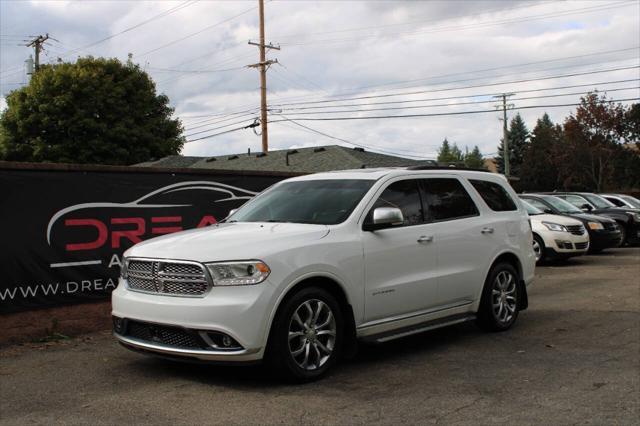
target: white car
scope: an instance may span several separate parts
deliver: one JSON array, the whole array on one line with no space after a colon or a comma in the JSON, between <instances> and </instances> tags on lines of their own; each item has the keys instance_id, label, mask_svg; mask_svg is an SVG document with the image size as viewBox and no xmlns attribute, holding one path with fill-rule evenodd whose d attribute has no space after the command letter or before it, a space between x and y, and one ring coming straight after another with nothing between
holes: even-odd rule
<instances>
[{"instance_id":1,"label":"white car","mask_svg":"<svg viewBox=\"0 0 640 426\"><path fill-rule=\"evenodd\" d=\"M589 234L581 221L564 216L550 214L546 214L541 210L526 201L521 199L530 217L533 235L533 247L536 257L536 262L540 263L548 259L566 259L570 257L579 256L586 254L589 248Z\"/></svg>"},{"instance_id":2,"label":"white car","mask_svg":"<svg viewBox=\"0 0 640 426\"><path fill-rule=\"evenodd\" d=\"M223 223L204 228L167 235L139 243L126 252L122 276L112 296L114 334L126 348L166 357L221 362L255 362L263 359L293 379L310 380L321 376L343 355L353 354L358 340L384 342L418 332L472 320L487 330L506 330L515 322L519 311L528 307L527 288L534 278L535 257L531 244L532 237L528 216L504 177L493 173L446 169L364 169L302 176L282 181L249 201Z\"/></svg>"}]
</instances>

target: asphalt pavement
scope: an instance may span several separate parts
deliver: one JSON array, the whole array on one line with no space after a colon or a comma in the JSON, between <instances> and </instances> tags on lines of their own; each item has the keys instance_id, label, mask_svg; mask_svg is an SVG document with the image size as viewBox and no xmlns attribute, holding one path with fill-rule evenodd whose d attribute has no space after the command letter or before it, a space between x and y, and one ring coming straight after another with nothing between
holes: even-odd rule
<instances>
[{"instance_id":1,"label":"asphalt pavement","mask_svg":"<svg viewBox=\"0 0 640 426\"><path fill-rule=\"evenodd\" d=\"M536 281L529 295L530 309L522 312L515 327L505 333L484 333L470 323L418 335L378 346L362 346L356 359L342 363L328 378L305 386L280 383L259 367L219 367L176 363L138 355L119 346L107 331L55 342L25 344L0 349L0 425L43 424L382 424L637 424L640 417L640 248L623 248L536 268Z\"/></svg>"}]
</instances>

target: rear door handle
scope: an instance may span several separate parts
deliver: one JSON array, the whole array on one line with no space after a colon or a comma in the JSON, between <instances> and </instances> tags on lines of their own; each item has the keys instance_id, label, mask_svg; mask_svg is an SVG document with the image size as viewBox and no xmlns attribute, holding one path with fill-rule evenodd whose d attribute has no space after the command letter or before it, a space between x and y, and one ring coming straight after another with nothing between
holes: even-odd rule
<instances>
[{"instance_id":1,"label":"rear door handle","mask_svg":"<svg viewBox=\"0 0 640 426\"><path fill-rule=\"evenodd\" d=\"M481 230L482 235L483 234L490 234L494 233L494 228L490 227L486 227Z\"/></svg>"},{"instance_id":2,"label":"rear door handle","mask_svg":"<svg viewBox=\"0 0 640 426\"><path fill-rule=\"evenodd\" d=\"M429 243L433 241L433 236L420 236L417 241L417 242L422 244L425 243Z\"/></svg>"}]
</instances>

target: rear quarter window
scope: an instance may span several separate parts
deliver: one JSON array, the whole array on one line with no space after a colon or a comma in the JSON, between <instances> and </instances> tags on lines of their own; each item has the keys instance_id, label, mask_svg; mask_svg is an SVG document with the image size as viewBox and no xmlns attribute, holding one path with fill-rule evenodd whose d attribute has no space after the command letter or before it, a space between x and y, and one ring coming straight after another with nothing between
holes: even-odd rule
<instances>
[{"instance_id":1,"label":"rear quarter window","mask_svg":"<svg viewBox=\"0 0 640 426\"><path fill-rule=\"evenodd\" d=\"M470 180L470 182L492 211L513 211L517 210L517 206L503 186L497 183L483 180Z\"/></svg>"}]
</instances>

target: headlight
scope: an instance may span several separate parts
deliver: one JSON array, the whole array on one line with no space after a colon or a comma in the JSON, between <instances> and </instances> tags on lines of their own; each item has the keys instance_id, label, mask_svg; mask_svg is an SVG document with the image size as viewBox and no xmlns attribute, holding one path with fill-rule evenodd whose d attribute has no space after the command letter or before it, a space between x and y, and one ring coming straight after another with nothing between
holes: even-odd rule
<instances>
[{"instance_id":1,"label":"headlight","mask_svg":"<svg viewBox=\"0 0 640 426\"><path fill-rule=\"evenodd\" d=\"M562 225L554 223L546 222L542 222L542 224L548 228L548 229L553 231L568 232L566 227Z\"/></svg>"},{"instance_id":2,"label":"headlight","mask_svg":"<svg viewBox=\"0 0 640 426\"><path fill-rule=\"evenodd\" d=\"M234 262L219 262L205 264L211 275L215 286L225 286L248 285L258 284L263 281L268 277L270 270L266 264L260 261L238 261Z\"/></svg>"},{"instance_id":3,"label":"headlight","mask_svg":"<svg viewBox=\"0 0 640 426\"><path fill-rule=\"evenodd\" d=\"M588 222L588 225L589 229L594 230L600 230L604 229L603 225L601 223L595 222Z\"/></svg>"},{"instance_id":4,"label":"headlight","mask_svg":"<svg viewBox=\"0 0 640 426\"><path fill-rule=\"evenodd\" d=\"M122 265L120 271L120 277L124 279L128 278L127 277L127 273L129 262L128 258L123 258L122 261Z\"/></svg>"}]
</instances>

